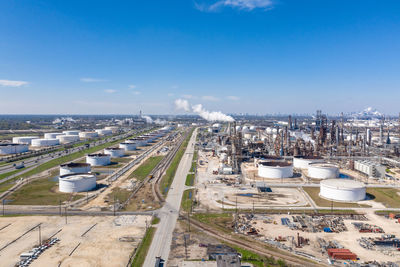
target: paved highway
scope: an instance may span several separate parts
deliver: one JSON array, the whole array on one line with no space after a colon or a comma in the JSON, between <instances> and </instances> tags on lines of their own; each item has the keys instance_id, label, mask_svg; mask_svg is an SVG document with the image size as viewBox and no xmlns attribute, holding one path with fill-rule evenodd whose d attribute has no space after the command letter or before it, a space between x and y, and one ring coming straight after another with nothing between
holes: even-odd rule
<instances>
[{"instance_id":1,"label":"paved highway","mask_svg":"<svg viewBox=\"0 0 400 267\"><path fill-rule=\"evenodd\" d=\"M164 205L158 212L158 215L161 219L156 231L144 263L144 266L155 266L156 257L159 256L166 261L168 260L172 239L172 235L178 218L183 192L185 188L185 183L186 177L190 169L192 163L195 139L197 128L191 137L186 150L178 166L175 176Z\"/></svg>"}]
</instances>

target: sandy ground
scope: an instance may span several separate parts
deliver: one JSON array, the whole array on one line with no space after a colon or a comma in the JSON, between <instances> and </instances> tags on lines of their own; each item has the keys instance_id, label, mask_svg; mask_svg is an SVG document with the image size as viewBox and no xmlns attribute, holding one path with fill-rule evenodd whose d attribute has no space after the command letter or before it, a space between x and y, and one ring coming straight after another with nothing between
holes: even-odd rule
<instances>
[{"instance_id":1,"label":"sandy ground","mask_svg":"<svg viewBox=\"0 0 400 267\"><path fill-rule=\"evenodd\" d=\"M60 262L62 266L126 266L130 255L141 240L145 231L146 220L150 221L150 216L91 217L75 216L68 217L68 224L65 224L65 218L56 216L22 216L20 217L10 217L0 218L0 228L11 223L11 225L0 231L0 248L15 239L34 226L41 223L42 240L46 239L61 229L61 231L54 236L59 238L60 242L46 250L40 255L38 259L34 260L30 266L59 266ZM19 259L19 255L32 249L39 241L39 231L36 229L23 236L23 237L0 252L1 266L13 266ZM132 237L131 242L123 242L119 240L122 237ZM97 225L81 238L81 235L97 222ZM81 244L71 256L67 256L80 242Z\"/></svg>"},{"instance_id":2,"label":"sandy ground","mask_svg":"<svg viewBox=\"0 0 400 267\"><path fill-rule=\"evenodd\" d=\"M272 188L272 193L264 194L258 194L257 189L250 186L250 181L246 180L246 184L228 186L216 178L221 178L236 179L239 175L216 175L212 174L213 170L217 169L219 163L217 157L212 157L212 153L208 152L207 153L200 151L199 154L199 159L204 162L198 169L196 180L197 196L202 206L203 206L209 209L217 210L222 208L222 200L224 203L224 208L233 208L236 204L236 198L239 209L252 209L254 200L254 208L259 209L268 206L278 206L286 207L287 205L300 207L305 206L309 206L309 202L305 199L304 195L296 188L278 188L276 187ZM255 194L254 197L246 196L246 194ZM277 182L282 182L279 178ZM283 179L286 180L294 180L292 179Z\"/></svg>"},{"instance_id":3,"label":"sandy ground","mask_svg":"<svg viewBox=\"0 0 400 267\"><path fill-rule=\"evenodd\" d=\"M292 230L288 227L281 224L281 217L292 217L288 215L267 215L277 222L277 224L263 222L263 220L255 220L255 224L252 225L260 231L259 233L267 238L273 239L278 236L289 237L291 236L296 237L298 232L302 236L310 239L310 244L296 250L299 250L311 254L325 261L328 256L322 254L317 241L317 237L323 238L327 241L332 240L336 241L346 248L357 254L361 261L369 261L373 260L384 261L398 261L400 264L400 252L395 251L393 255L386 255L379 251L371 250L366 249L360 246L357 240L361 237L378 237L382 235L378 233L359 233L357 229L352 224L353 220L343 220L348 230L340 233L326 233L322 232L318 233L314 233L304 232L296 230ZM363 222L367 223L374 224L383 228L385 233L400 236L400 229L399 224L395 223L395 220L390 220L380 216L376 215L371 212L365 216L370 220ZM290 247L291 246L291 240L284 243Z\"/></svg>"}]
</instances>

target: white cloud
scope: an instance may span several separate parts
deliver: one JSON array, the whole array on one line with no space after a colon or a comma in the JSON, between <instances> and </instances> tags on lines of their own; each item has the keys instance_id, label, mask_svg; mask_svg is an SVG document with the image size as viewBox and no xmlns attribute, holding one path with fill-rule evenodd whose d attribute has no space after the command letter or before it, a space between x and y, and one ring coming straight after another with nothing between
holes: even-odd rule
<instances>
[{"instance_id":1,"label":"white cloud","mask_svg":"<svg viewBox=\"0 0 400 267\"><path fill-rule=\"evenodd\" d=\"M240 98L236 96L227 96L226 98L233 101L237 101L241 99Z\"/></svg>"},{"instance_id":2,"label":"white cloud","mask_svg":"<svg viewBox=\"0 0 400 267\"><path fill-rule=\"evenodd\" d=\"M212 4L211 5L202 3L203 4L195 3L196 10L197 9L201 11L216 11L224 7L238 8L239 9L246 10L250 11L257 8L266 9L270 9L273 5L272 0L219 0Z\"/></svg>"},{"instance_id":3,"label":"white cloud","mask_svg":"<svg viewBox=\"0 0 400 267\"><path fill-rule=\"evenodd\" d=\"M9 87L20 87L28 84L29 83L25 81L21 81L5 80L0 80L0 86Z\"/></svg>"},{"instance_id":4,"label":"white cloud","mask_svg":"<svg viewBox=\"0 0 400 267\"><path fill-rule=\"evenodd\" d=\"M134 89L138 86L132 84L128 86L130 89Z\"/></svg>"},{"instance_id":5,"label":"white cloud","mask_svg":"<svg viewBox=\"0 0 400 267\"><path fill-rule=\"evenodd\" d=\"M169 98L170 97L174 96L174 93L168 93Z\"/></svg>"},{"instance_id":6,"label":"white cloud","mask_svg":"<svg viewBox=\"0 0 400 267\"><path fill-rule=\"evenodd\" d=\"M113 93L118 92L116 90L112 89L108 89L104 90L104 92L112 94Z\"/></svg>"},{"instance_id":7,"label":"white cloud","mask_svg":"<svg viewBox=\"0 0 400 267\"><path fill-rule=\"evenodd\" d=\"M139 91L133 91L132 93L135 95L140 95L142 93Z\"/></svg>"},{"instance_id":8,"label":"white cloud","mask_svg":"<svg viewBox=\"0 0 400 267\"><path fill-rule=\"evenodd\" d=\"M219 98L212 96L202 96L202 99L206 101L210 101L214 102L219 101Z\"/></svg>"},{"instance_id":9,"label":"white cloud","mask_svg":"<svg viewBox=\"0 0 400 267\"><path fill-rule=\"evenodd\" d=\"M107 81L107 80L95 78L91 78L87 77L85 78L81 78L80 81L89 83L94 82L103 82Z\"/></svg>"},{"instance_id":10,"label":"white cloud","mask_svg":"<svg viewBox=\"0 0 400 267\"><path fill-rule=\"evenodd\" d=\"M188 101L184 99L176 99L175 102L175 106L177 110L183 110L187 112L188 112L192 109L190 109L190 105Z\"/></svg>"},{"instance_id":11,"label":"white cloud","mask_svg":"<svg viewBox=\"0 0 400 267\"><path fill-rule=\"evenodd\" d=\"M172 85L171 88L174 89L178 89L180 87L177 85Z\"/></svg>"}]
</instances>

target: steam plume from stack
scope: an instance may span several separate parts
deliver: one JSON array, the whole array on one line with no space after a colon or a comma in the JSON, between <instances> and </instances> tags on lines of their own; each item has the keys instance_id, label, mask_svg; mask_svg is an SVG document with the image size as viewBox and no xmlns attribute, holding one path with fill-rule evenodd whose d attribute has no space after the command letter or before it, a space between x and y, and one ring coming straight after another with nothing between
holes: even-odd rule
<instances>
[{"instance_id":1,"label":"steam plume from stack","mask_svg":"<svg viewBox=\"0 0 400 267\"><path fill-rule=\"evenodd\" d=\"M176 99L175 102L176 109L181 110L185 110L183 111L189 112L191 111L198 114L199 116L208 121L215 122L213 121L231 122L235 120L230 116L223 113L219 111L209 111L203 108L202 104L192 105L186 100L184 99Z\"/></svg>"}]
</instances>

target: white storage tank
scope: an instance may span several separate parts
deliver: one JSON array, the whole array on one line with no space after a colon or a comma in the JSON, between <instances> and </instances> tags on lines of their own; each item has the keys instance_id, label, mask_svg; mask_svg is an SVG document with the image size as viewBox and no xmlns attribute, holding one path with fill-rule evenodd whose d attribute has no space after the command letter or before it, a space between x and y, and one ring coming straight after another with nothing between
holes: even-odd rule
<instances>
[{"instance_id":1,"label":"white storage tank","mask_svg":"<svg viewBox=\"0 0 400 267\"><path fill-rule=\"evenodd\" d=\"M112 130L102 129L96 129L95 132L99 133L97 134L102 136L106 135L110 135L112 134Z\"/></svg>"},{"instance_id":2,"label":"white storage tank","mask_svg":"<svg viewBox=\"0 0 400 267\"><path fill-rule=\"evenodd\" d=\"M125 143L120 143L119 146L119 148L124 149L126 151L132 151L136 150L136 143L131 143L123 142Z\"/></svg>"},{"instance_id":3,"label":"white storage tank","mask_svg":"<svg viewBox=\"0 0 400 267\"><path fill-rule=\"evenodd\" d=\"M62 192L69 193L80 192L84 192L92 190L96 188L96 177L94 174L88 173L81 173L75 174L69 174L60 176L59 179L59 191Z\"/></svg>"},{"instance_id":4,"label":"white storage tank","mask_svg":"<svg viewBox=\"0 0 400 267\"><path fill-rule=\"evenodd\" d=\"M77 163L71 162L73 163L68 163L60 165L60 176L69 174L84 173L89 173L91 172L91 168L90 164L86 163Z\"/></svg>"},{"instance_id":5,"label":"white storage tank","mask_svg":"<svg viewBox=\"0 0 400 267\"><path fill-rule=\"evenodd\" d=\"M64 134L68 136L69 135L74 135L79 136L80 131L76 130L67 130L62 132L64 133Z\"/></svg>"},{"instance_id":6,"label":"white storage tank","mask_svg":"<svg viewBox=\"0 0 400 267\"><path fill-rule=\"evenodd\" d=\"M125 149L121 148L107 148L105 149L104 150L104 154L109 155L113 158L123 157L125 154Z\"/></svg>"},{"instance_id":7,"label":"white storage tank","mask_svg":"<svg viewBox=\"0 0 400 267\"><path fill-rule=\"evenodd\" d=\"M9 154L14 154L23 153L28 151L28 145L26 144L7 143L0 143L0 154L4 155Z\"/></svg>"},{"instance_id":8,"label":"white storage tank","mask_svg":"<svg viewBox=\"0 0 400 267\"><path fill-rule=\"evenodd\" d=\"M12 142L12 143L21 144L26 144L30 145L32 140L35 139L39 139L39 137L35 136L23 136L19 137L13 137Z\"/></svg>"},{"instance_id":9,"label":"white storage tank","mask_svg":"<svg viewBox=\"0 0 400 267\"><path fill-rule=\"evenodd\" d=\"M61 142L59 143L63 144L79 141L79 136L77 135L60 135L62 136L58 136L57 139Z\"/></svg>"},{"instance_id":10,"label":"white storage tank","mask_svg":"<svg viewBox=\"0 0 400 267\"><path fill-rule=\"evenodd\" d=\"M339 169L337 165L326 163L312 163L308 165L308 175L310 178L319 179L324 179L335 178L339 177Z\"/></svg>"},{"instance_id":11,"label":"white storage tank","mask_svg":"<svg viewBox=\"0 0 400 267\"><path fill-rule=\"evenodd\" d=\"M44 136L43 140L44 139L55 139L58 137L56 136L64 135L64 133L45 133Z\"/></svg>"},{"instance_id":12,"label":"white storage tank","mask_svg":"<svg viewBox=\"0 0 400 267\"><path fill-rule=\"evenodd\" d=\"M92 166L105 166L110 164L111 162L111 157L112 156L100 153L98 153L96 154L90 154L86 156L86 163L90 164Z\"/></svg>"},{"instance_id":13,"label":"white storage tank","mask_svg":"<svg viewBox=\"0 0 400 267\"><path fill-rule=\"evenodd\" d=\"M301 157L294 157L293 160L293 164L294 168L303 169L308 169L308 165L314 163L319 163L324 162L324 159L320 157L308 156L304 157L300 156Z\"/></svg>"},{"instance_id":14,"label":"white storage tank","mask_svg":"<svg viewBox=\"0 0 400 267\"><path fill-rule=\"evenodd\" d=\"M266 161L262 162L258 162L258 176L265 178L289 178L293 176L293 165L287 162L283 161Z\"/></svg>"},{"instance_id":15,"label":"white storage tank","mask_svg":"<svg viewBox=\"0 0 400 267\"><path fill-rule=\"evenodd\" d=\"M354 202L364 200L366 196L366 187L364 183L360 182L350 179L328 179L320 181L320 197L325 198L329 200L347 202Z\"/></svg>"},{"instance_id":16,"label":"white storage tank","mask_svg":"<svg viewBox=\"0 0 400 267\"><path fill-rule=\"evenodd\" d=\"M33 139L32 142L32 146L35 147L42 147L55 146L60 144L59 140L54 138L55 139Z\"/></svg>"},{"instance_id":17,"label":"white storage tank","mask_svg":"<svg viewBox=\"0 0 400 267\"><path fill-rule=\"evenodd\" d=\"M107 130L111 130L113 134L114 133L118 133L119 129L119 127L117 126L107 126L103 129Z\"/></svg>"},{"instance_id":18,"label":"white storage tank","mask_svg":"<svg viewBox=\"0 0 400 267\"><path fill-rule=\"evenodd\" d=\"M125 143L135 143L136 145L136 147L146 146L147 144L147 140L146 140L143 138L131 138L133 139L129 139L125 140Z\"/></svg>"},{"instance_id":19,"label":"white storage tank","mask_svg":"<svg viewBox=\"0 0 400 267\"><path fill-rule=\"evenodd\" d=\"M79 135L80 138L83 139L89 139L98 137L98 133L96 132L80 132Z\"/></svg>"}]
</instances>

